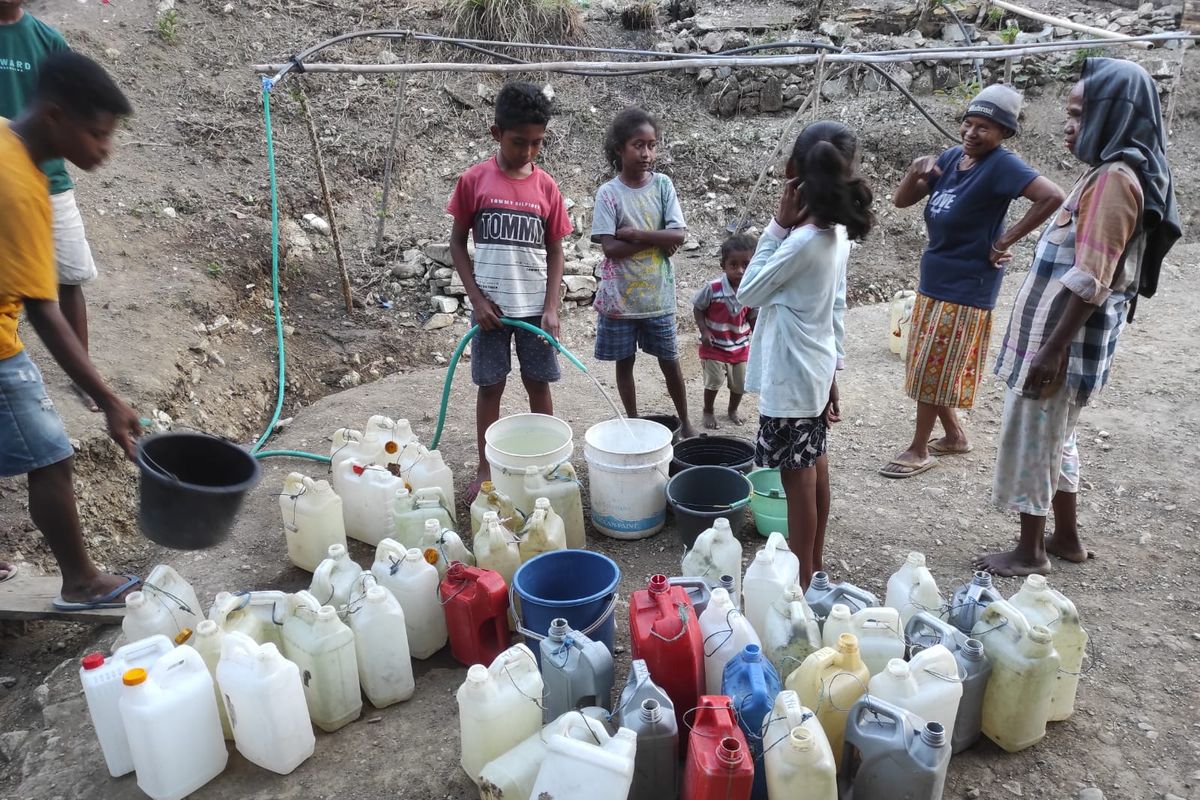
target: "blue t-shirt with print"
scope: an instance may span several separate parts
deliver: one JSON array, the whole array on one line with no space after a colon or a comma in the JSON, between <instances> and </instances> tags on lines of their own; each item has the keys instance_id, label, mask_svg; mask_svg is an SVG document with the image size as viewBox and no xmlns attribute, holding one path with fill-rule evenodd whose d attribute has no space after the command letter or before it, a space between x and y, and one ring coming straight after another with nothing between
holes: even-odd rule
<instances>
[{"instance_id":1,"label":"blue t-shirt with print","mask_svg":"<svg viewBox=\"0 0 1200 800\"><path fill-rule=\"evenodd\" d=\"M937 300L991 310L996 304L1004 272L991 264L989 260L992 245L1004 231L1005 218L1011 201L1020 196L1039 173L1006 147L999 146L968 170L959 170L957 166L962 156L962 146L955 146L943 152L936 162L942 173L931 186L924 213L929 242L921 260L919 292Z\"/></svg>"}]
</instances>

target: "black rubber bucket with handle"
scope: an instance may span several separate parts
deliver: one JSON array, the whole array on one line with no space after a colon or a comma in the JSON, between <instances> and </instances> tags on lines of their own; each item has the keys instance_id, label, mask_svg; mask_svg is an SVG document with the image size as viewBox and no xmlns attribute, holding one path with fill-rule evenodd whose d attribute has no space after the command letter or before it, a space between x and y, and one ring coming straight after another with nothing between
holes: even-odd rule
<instances>
[{"instance_id":1,"label":"black rubber bucket with handle","mask_svg":"<svg viewBox=\"0 0 1200 800\"><path fill-rule=\"evenodd\" d=\"M700 466L722 466L731 468L746 474L752 469L755 452L755 443L748 439L736 436L700 434L683 440L674 445L673 458L668 472L672 476L688 468Z\"/></svg>"},{"instance_id":2,"label":"black rubber bucket with handle","mask_svg":"<svg viewBox=\"0 0 1200 800\"><path fill-rule=\"evenodd\" d=\"M257 484L261 474L260 464L248 451L231 442L207 434L172 432L144 437L138 441L136 459L141 475L139 490L140 501L139 524L144 535L153 542L173 549L196 550L215 546L227 537L247 492Z\"/></svg>"},{"instance_id":3,"label":"black rubber bucket with handle","mask_svg":"<svg viewBox=\"0 0 1200 800\"><path fill-rule=\"evenodd\" d=\"M666 487L667 502L674 514L676 529L686 548L693 548L697 536L712 525L717 518L722 517L728 521L735 535L740 531L754 488L748 478L737 470L728 467L711 465L692 467L681 471L669 480Z\"/></svg>"}]
</instances>

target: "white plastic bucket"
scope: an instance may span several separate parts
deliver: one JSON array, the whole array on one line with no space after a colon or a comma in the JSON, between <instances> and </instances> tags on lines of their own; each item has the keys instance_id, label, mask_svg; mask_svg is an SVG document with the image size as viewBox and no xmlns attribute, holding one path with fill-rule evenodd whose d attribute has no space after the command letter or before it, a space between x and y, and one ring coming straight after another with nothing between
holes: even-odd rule
<instances>
[{"instance_id":1,"label":"white plastic bucket","mask_svg":"<svg viewBox=\"0 0 1200 800\"><path fill-rule=\"evenodd\" d=\"M554 416L532 413L524 413L505 417L492 424L485 432L485 456L492 470L492 481L496 489L510 498L516 507L526 514L531 513L535 498L528 498L525 488L525 478L528 468L532 467L549 472L570 459L573 453L573 431L566 422Z\"/></svg>"},{"instance_id":2,"label":"white plastic bucket","mask_svg":"<svg viewBox=\"0 0 1200 800\"><path fill-rule=\"evenodd\" d=\"M659 423L640 419L612 419L594 425L586 431L584 453L589 472L592 523L598 531L612 538L630 540L649 537L662 529L666 518L666 489L669 465L673 455L672 432Z\"/></svg>"}]
</instances>

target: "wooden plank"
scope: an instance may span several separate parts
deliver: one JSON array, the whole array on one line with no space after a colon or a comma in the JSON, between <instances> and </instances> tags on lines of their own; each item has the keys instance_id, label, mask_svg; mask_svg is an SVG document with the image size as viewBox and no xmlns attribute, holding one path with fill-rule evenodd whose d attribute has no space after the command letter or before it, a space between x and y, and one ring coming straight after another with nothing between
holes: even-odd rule
<instances>
[{"instance_id":1,"label":"wooden plank","mask_svg":"<svg viewBox=\"0 0 1200 800\"><path fill-rule=\"evenodd\" d=\"M61 591L61 578L57 576L34 576L25 574L26 565L16 576L0 584L0 620L18 620L49 619L98 624L120 624L125 612L124 608L65 611L54 608L52 604Z\"/></svg>"}]
</instances>

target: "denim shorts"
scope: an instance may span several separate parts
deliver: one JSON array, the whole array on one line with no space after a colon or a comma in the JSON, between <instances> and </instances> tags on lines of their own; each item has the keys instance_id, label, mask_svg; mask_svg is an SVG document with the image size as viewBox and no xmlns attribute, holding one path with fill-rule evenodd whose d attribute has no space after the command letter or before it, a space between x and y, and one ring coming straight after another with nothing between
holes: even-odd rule
<instances>
[{"instance_id":1,"label":"denim shorts","mask_svg":"<svg viewBox=\"0 0 1200 800\"><path fill-rule=\"evenodd\" d=\"M675 314L667 314L662 316L635 319L613 318L599 315L594 355L600 361L621 361L634 356L639 348L648 355L668 361L678 361L678 353Z\"/></svg>"},{"instance_id":2,"label":"denim shorts","mask_svg":"<svg viewBox=\"0 0 1200 800\"><path fill-rule=\"evenodd\" d=\"M502 383L511 371L511 356L514 338L522 379L540 382L556 382L561 376L556 350L542 337L524 329L504 325L500 330L490 331L481 329L471 342L471 367L472 381L476 386L485 387ZM525 318L521 320L540 327L541 316Z\"/></svg>"},{"instance_id":3,"label":"denim shorts","mask_svg":"<svg viewBox=\"0 0 1200 800\"><path fill-rule=\"evenodd\" d=\"M48 396L40 371L23 351L0 362L0 478L21 475L63 461L73 455L73 450L52 400Z\"/></svg>"}]
</instances>

